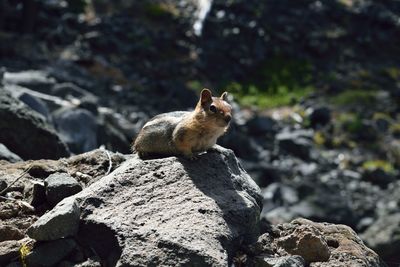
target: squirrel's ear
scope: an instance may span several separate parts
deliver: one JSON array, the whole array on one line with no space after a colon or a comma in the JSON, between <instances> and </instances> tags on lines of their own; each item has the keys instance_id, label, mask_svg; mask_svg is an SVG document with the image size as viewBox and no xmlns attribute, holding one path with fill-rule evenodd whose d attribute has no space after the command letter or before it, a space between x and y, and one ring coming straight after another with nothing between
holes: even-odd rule
<instances>
[{"instance_id":1,"label":"squirrel's ear","mask_svg":"<svg viewBox=\"0 0 400 267\"><path fill-rule=\"evenodd\" d=\"M220 99L224 100L225 102L227 99L228 94L229 93L225 92L221 94L223 95L220 96Z\"/></svg>"},{"instance_id":2,"label":"squirrel's ear","mask_svg":"<svg viewBox=\"0 0 400 267\"><path fill-rule=\"evenodd\" d=\"M210 90L206 88L205 88L201 91L201 95L200 100L202 105L207 103L211 103L212 101L212 94Z\"/></svg>"}]
</instances>

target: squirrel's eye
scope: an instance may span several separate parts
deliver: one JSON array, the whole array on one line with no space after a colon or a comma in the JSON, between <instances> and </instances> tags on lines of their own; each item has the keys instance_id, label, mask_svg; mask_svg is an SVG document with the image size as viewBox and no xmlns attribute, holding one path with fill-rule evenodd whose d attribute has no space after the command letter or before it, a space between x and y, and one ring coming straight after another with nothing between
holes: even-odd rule
<instances>
[{"instance_id":1,"label":"squirrel's eye","mask_svg":"<svg viewBox=\"0 0 400 267\"><path fill-rule=\"evenodd\" d=\"M210 105L210 106L209 110L214 113L218 112L217 111L217 109L214 105Z\"/></svg>"}]
</instances>

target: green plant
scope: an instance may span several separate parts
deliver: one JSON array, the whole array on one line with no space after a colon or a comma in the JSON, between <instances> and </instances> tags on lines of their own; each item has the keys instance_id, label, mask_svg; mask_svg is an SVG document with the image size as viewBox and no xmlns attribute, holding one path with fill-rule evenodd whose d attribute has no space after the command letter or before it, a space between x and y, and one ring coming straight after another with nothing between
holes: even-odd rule
<instances>
[{"instance_id":1,"label":"green plant","mask_svg":"<svg viewBox=\"0 0 400 267\"><path fill-rule=\"evenodd\" d=\"M393 173L395 170L394 166L389 162L384 160L368 160L370 161L365 161L362 166L363 169L372 171L378 169L380 169L388 173Z\"/></svg>"},{"instance_id":2,"label":"green plant","mask_svg":"<svg viewBox=\"0 0 400 267\"><path fill-rule=\"evenodd\" d=\"M330 101L334 104L343 106L348 105L358 104L363 105L372 105L376 103L376 98L377 92L373 90L348 89L348 90L342 92L335 96L331 97Z\"/></svg>"}]
</instances>

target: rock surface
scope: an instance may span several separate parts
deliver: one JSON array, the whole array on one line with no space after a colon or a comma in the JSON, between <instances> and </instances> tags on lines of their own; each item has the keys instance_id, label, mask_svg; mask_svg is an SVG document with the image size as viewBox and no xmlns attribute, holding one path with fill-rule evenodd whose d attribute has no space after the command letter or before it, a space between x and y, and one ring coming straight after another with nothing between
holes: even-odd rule
<instances>
[{"instance_id":1,"label":"rock surface","mask_svg":"<svg viewBox=\"0 0 400 267\"><path fill-rule=\"evenodd\" d=\"M59 159L57 158L68 156L69 152L65 144L60 139L54 130L46 124L43 118L31 110L0 87L0 142L7 146L7 148L24 159L41 159L46 158Z\"/></svg>"},{"instance_id":2,"label":"rock surface","mask_svg":"<svg viewBox=\"0 0 400 267\"><path fill-rule=\"evenodd\" d=\"M27 234L32 238L39 241L44 241L55 240L66 237L72 236L77 233L79 225L80 211L77 203L74 199L68 198L63 201L57 205L57 208L53 209L41 217L27 230Z\"/></svg>"},{"instance_id":3,"label":"rock surface","mask_svg":"<svg viewBox=\"0 0 400 267\"><path fill-rule=\"evenodd\" d=\"M188 264L203 266L226 266L231 262L235 252L241 244L254 241L258 235L258 225L261 202L259 188L242 168L231 151L220 148L218 152L205 153L195 162L173 157L143 161L136 157L127 161L111 174L88 187L78 194L63 201L54 208L51 213L59 213L65 201L76 199L80 204L82 217L78 235L79 243L93 248L105 264L127 266L144 266L153 265L180 266ZM43 237L28 231L32 237ZM42 217L36 224L46 221ZM48 227L45 222L42 227Z\"/></svg>"},{"instance_id":4,"label":"rock surface","mask_svg":"<svg viewBox=\"0 0 400 267\"><path fill-rule=\"evenodd\" d=\"M305 260L306 266L314 267L343 266L376 267L382 267L387 266L380 259L378 255L370 249L364 245L362 241L350 227L343 225L337 225L325 223L317 223L304 219L297 219L289 223L279 224L268 229L266 233L260 236L257 242L250 247L250 251L255 254L260 256L255 256L255 262L263 263L255 266L281 266L272 264L268 265L268 262L273 262L274 257L277 261L283 257L294 255L298 255ZM300 266L301 261L298 260L291 265L281 265L284 266Z\"/></svg>"},{"instance_id":5,"label":"rock surface","mask_svg":"<svg viewBox=\"0 0 400 267\"><path fill-rule=\"evenodd\" d=\"M47 201L52 205L56 204L65 198L81 191L82 187L78 182L78 181L66 173L53 173L49 177L45 179L46 193Z\"/></svg>"}]
</instances>

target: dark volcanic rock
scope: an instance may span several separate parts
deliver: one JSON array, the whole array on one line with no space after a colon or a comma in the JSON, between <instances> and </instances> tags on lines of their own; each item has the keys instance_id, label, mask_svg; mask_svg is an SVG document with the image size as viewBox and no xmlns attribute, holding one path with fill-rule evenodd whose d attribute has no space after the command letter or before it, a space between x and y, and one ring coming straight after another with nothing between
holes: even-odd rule
<instances>
[{"instance_id":1,"label":"dark volcanic rock","mask_svg":"<svg viewBox=\"0 0 400 267\"><path fill-rule=\"evenodd\" d=\"M129 266L168 265L176 266L189 264L203 266L227 266L242 242L247 243L252 242L258 237L258 219L261 206L261 197L258 187L241 167L231 151L219 148L219 152L210 152L200 156L195 162L173 157L143 161L135 157L127 161L111 174L88 187L73 197L66 199L52 210L57 213L60 204L73 198L79 202L82 210L81 223L78 234L79 242L87 247L93 248L104 264Z\"/></svg>"},{"instance_id":2,"label":"dark volcanic rock","mask_svg":"<svg viewBox=\"0 0 400 267\"><path fill-rule=\"evenodd\" d=\"M89 151L94 149L98 147L97 136L97 128L96 119L94 115L89 111L84 109L68 108L63 108L54 112L54 121L62 139L67 143L72 152L76 153L80 153Z\"/></svg>"},{"instance_id":3,"label":"dark volcanic rock","mask_svg":"<svg viewBox=\"0 0 400 267\"><path fill-rule=\"evenodd\" d=\"M0 142L7 146L12 151L24 159L33 159L52 158L54 159L70 155L68 149L55 132L45 122L42 118L32 111L19 101L10 96L3 88L0 88Z\"/></svg>"},{"instance_id":4,"label":"dark volcanic rock","mask_svg":"<svg viewBox=\"0 0 400 267\"><path fill-rule=\"evenodd\" d=\"M33 248L32 252L29 253L25 258L27 266L48 267L54 266L67 256L76 248L77 244L73 239L62 239L48 242L40 244Z\"/></svg>"},{"instance_id":5,"label":"dark volcanic rock","mask_svg":"<svg viewBox=\"0 0 400 267\"><path fill-rule=\"evenodd\" d=\"M81 191L83 187L77 182L78 181L66 173L55 173L46 178L45 183L46 191L46 195L48 202L52 205L56 204L62 200L67 197L75 194Z\"/></svg>"},{"instance_id":6,"label":"dark volcanic rock","mask_svg":"<svg viewBox=\"0 0 400 267\"><path fill-rule=\"evenodd\" d=\"M312 127L323 126L329 123L331 119L331 111L329 108L325 107L320 107L313 110L312 111L309 116L310 123Z\"/></svg>"},{"instance_id":7,"label":"dark volcanic rock","mask_svg":"<svg viewBox=\"0 0 400 267\"><path fill-rule=\"evenodd\" d=\"M302 133L292 132L281 132L276 137L277 143L280 153L285 154L290 154L305 160L309 160L311 154L312 142L307 138L302 135Z\"/></svg>"}]
</instances>

